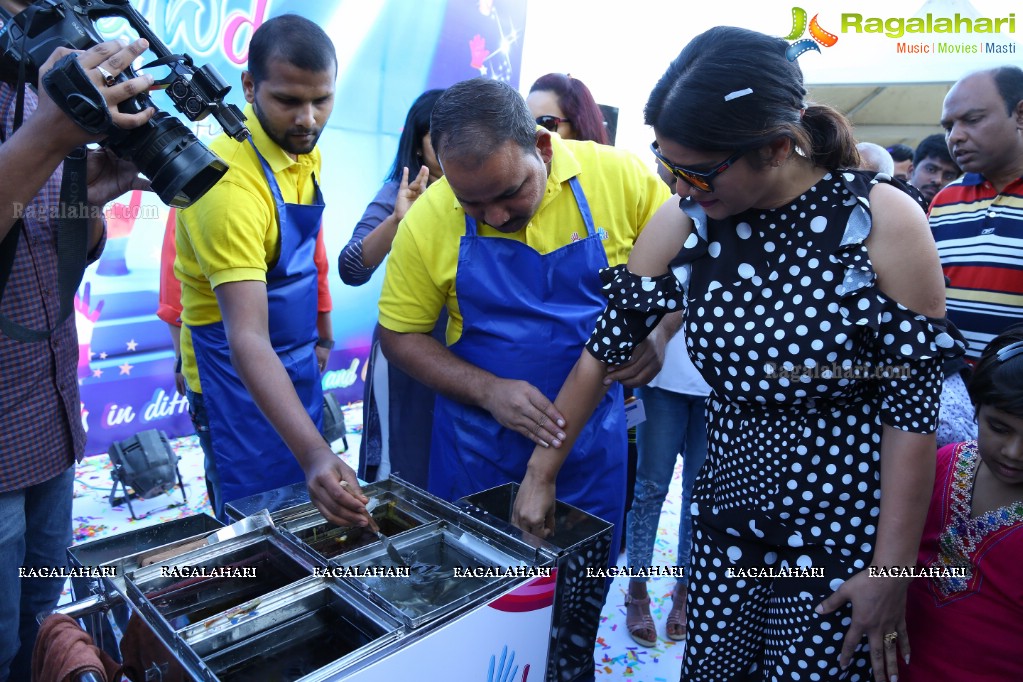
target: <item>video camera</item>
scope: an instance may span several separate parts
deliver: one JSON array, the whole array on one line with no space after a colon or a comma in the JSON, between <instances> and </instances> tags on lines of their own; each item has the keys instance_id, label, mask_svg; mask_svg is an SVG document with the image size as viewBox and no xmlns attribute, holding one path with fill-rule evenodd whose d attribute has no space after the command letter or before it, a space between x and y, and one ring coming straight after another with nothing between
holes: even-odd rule
<instances>
[{"instance_id":1,"label":"video camera","mask_svg":"<svg viewBox=\"0 0 1023 682\"><path fill-rule=\"evenodd\" d=\"M0 18L5 23L0 30L0 76L10 82L12 73L20 75L20 80L34 85L38 82L38 69L58 47L84 51L105 40L94 27L94 20L105 17L121 17L145 40L157 59L141 68L167 65L172 73L154 84L154 88L165 88L176 109L191 121L199 121L212 114L227 134L241 142L249 136L241 110L223 101L230 88L212 66L193 67L191 56L174 54L150 29L147 20L133 8L128 0L37 0L32 5L13 16L0 7ZM113 129L103 143L120 158L133 162L151 182L152 188L167 205L175 207L187 207L212 187L227 171L227 164L202 144L178 118L158 109L145 92L119 104L119 110L133 114L152 106L157 112L145 125L129 130ZM117 79L122 80L136 76L130 65Z\"/></svg>"}]
</instances>

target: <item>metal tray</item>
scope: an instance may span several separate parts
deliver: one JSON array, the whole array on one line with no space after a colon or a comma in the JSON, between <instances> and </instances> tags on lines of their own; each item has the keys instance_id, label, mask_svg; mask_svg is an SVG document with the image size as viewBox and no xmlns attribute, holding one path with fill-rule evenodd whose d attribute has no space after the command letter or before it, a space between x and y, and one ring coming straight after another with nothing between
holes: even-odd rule
<instances>
[{"instance_id":1,"label":"metal tray","mask_svg":"<svg viewBox=\"0 0 1023 682\"><path fill-rule=\"evenodd\" d=\"M518 483L508 483L462 498L456 502L457 506L470 516L513 537L520 538L532 545L539 545L559 555L570 553L612 529L612 524L602 519L561 501L555 501L555 534L542 540L512 525L511 521L514 502L519 487Z\"/></svg>"},{"instance_id":2,"label":"metal tray","mask_svg":"<svg viewBox=\"0 0 1023 682\"><path fill-rule=\"evenodd\" d=\"M314 508L308 508L301 514L293 514L290 519L279 522L278 528L285 535L307 548L322 563L351 551L380 542L376 535L364 527L341 527L331 524ZM375 494L373 500L380 501L371 513L384 535L394 537L435 520L436 517L388 492Z\"/></svg>"},{"instance_id":3,"label":"metal tray","mask_svg":"<svg viewBox=\"0 0 1023 682\"><path fill-rule=\"evenodd\" d=\"M258 606L240 618L224 619L194 624L179 633L212 673L223 682L274 680L285 682L296 680L324 679L396 641L401 635L400 624L360 598L351 588L333 580L311 576L264 596Z\"/></svg>"},{"instance_id":4,"label":"metal tray","mask_svg":"<svg viewBox=\"0 0 1023 682\"><path fill-rule=\"evenodd\" d=\"M368 576L345 578L360 584L377 602L383 605L410 627L415 628L452 614L512 585L517 577L455 577L456 569L493 568L503 570L508 567L529 566L529 562L511 551L506 551L469 533L446 521L441 520L412 530L397 536L392 543L410 567L410 577L386 577ZM396 569L396 565L380 545L357 550L330 562L331 568L342 570Z\"/></svg>"},{"instance_id":5,"label":"metal tray","mask_svg":"<svg viewBox=\"0 0 1023 682\"><path fill-rule=\"evenodd\" d=\"M205 513L165 522L72 546L67 550L71 567L90 567L111 566L115 568L116 576L110 580L111 587L123 595L124 575L139 568L148 556L165 552L190 543L224 527L223 523ZM98 590L85 588L83 583L75 583L82 579L72 579L76 599Z\"/></svg>"},{"instance_id":6,"label":"metal tray","mask_svg":"<svg viewBox=\"0 0 1023 682\"><path fill-rule=\"evenodd\" d=\"M127 573L125 579L128 598L159 626L164 626L166 634L184 629L195 623L223 617L225 613L241 609L262 596L310 575L311 568L292 555L287 546L281 544L270 527L263 527L243 535L194 550L168 560ZM219 568L252 569L250 577L208 577L181 575L192 568L204 569L208 572Z\"/></svg>"}]
</instances>

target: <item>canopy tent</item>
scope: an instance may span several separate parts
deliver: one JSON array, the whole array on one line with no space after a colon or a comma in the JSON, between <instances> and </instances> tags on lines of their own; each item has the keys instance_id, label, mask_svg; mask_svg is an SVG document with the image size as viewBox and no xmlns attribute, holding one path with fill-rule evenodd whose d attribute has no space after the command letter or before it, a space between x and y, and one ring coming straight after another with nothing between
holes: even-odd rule
<instances>
[{"instance_id":1,"label":"canopy tent","mask_svg":"<svg viewBox=\"0 0 1023 682\"><path fill-rule=\"evenodd\" d=\"M941 83L907 83L876 85L814 85L808 87L808 99L815 102L826 103L842 111L855 126L855 136L858 141L872 142L887 147L899 142L914 147L926 136L942 132L939 122L943 99L954 82L950 81Z\"/></svg>"}]
</instances>

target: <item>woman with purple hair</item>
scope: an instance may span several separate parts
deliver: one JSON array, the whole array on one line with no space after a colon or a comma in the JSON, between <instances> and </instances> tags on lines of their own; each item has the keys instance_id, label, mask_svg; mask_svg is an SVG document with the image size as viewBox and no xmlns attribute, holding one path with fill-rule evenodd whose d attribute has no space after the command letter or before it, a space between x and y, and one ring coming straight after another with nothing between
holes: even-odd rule
<instances>
[{"instance_id":1,"label":"woman with purple hair","mask_svg":"<svg viewBox=\"0 0 1023 682\"><path fill-rule=\"evenodd\" d=\"M587 86L581 81L569 75L557 73L551 73L540 77L531 87L527 100L527 104L537 123L552 132L558 133L562 138L586 141L592 141L602 144L610 144L603 115Z\"/></svg>"}]
</instances>

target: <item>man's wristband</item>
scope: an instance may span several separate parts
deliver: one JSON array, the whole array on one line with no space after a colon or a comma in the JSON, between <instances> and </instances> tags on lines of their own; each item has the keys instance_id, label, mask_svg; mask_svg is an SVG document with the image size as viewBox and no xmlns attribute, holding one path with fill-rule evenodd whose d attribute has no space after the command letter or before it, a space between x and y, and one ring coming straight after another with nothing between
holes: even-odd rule
<instances>
[{"instance_id":1,"label":"man's wristband","mask_svg":"<svg viewBox=\"0 0 1023 682\"><path fill-rule=\"evenodd\" d=\"M335 342L333 339L323 338L319 338L316 342L316 347L323 348L330 350L334 348Z\"/></svg>"}]
</instances>

